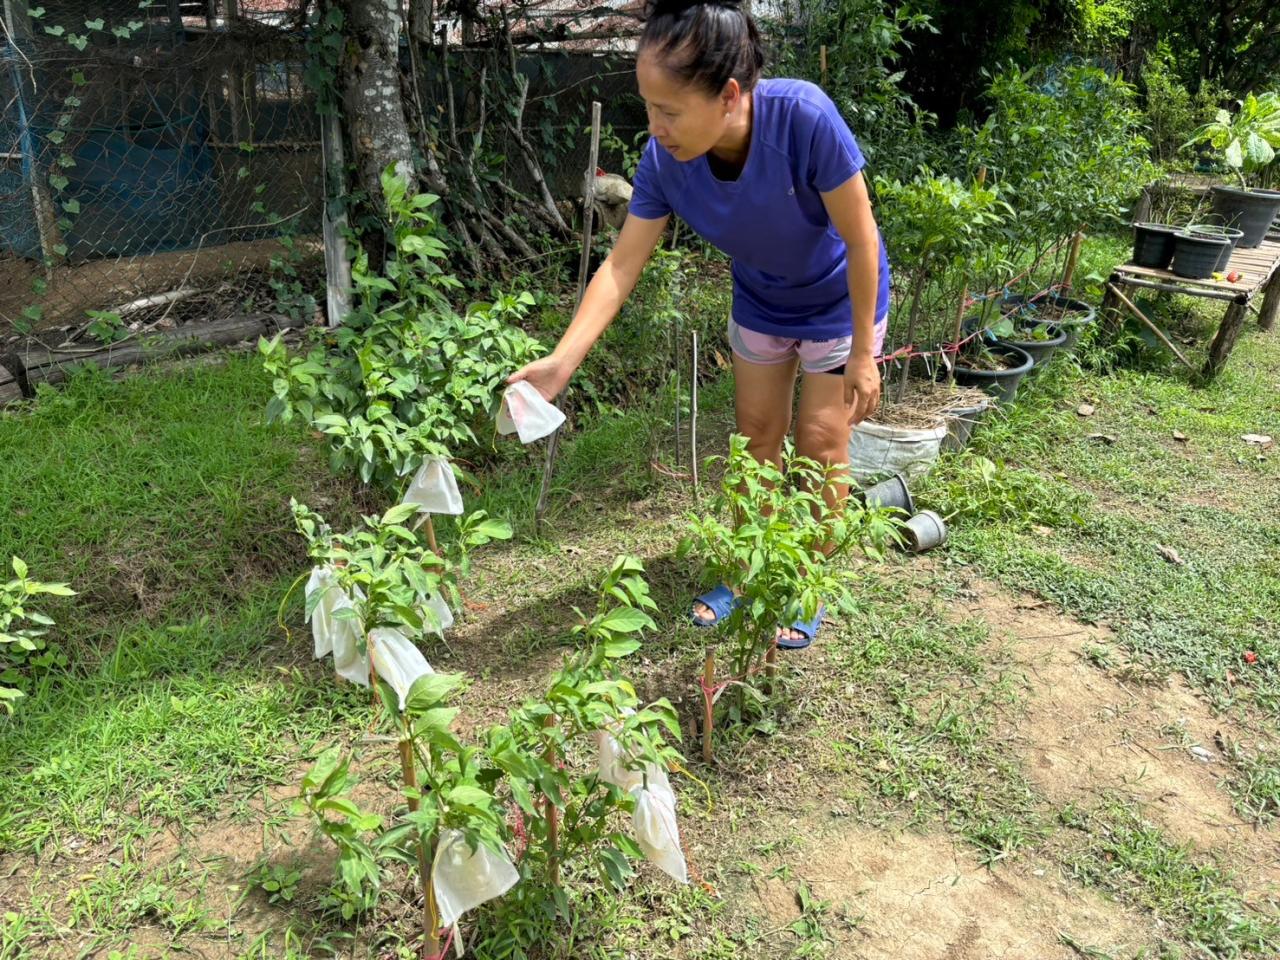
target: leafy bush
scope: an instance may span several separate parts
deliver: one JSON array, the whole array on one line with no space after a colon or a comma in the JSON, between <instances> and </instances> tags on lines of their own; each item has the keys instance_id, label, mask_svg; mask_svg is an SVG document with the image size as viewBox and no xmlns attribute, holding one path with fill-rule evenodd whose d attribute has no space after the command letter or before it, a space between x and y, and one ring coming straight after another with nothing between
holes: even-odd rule
<instances>
[{"instance_id":1,"label":"leafy bush","mask_svg":"<svg viewBox=\"0 0 1280 960\"><path fill-rule=\"evenodd\" d=\"M288 421L297 415L330 438L330 462L334 470L353 469L363 481L391 482L412 472L426 456L449 455L452 448L478 445L478 432L497 407L497 392L508 374L535 357L541 348L519 325L535 300L527 293L500 297L492 303L471 305L462 316L454 311L447 297L461 285L440 266L447 253L430 210L437 198L427 195L408 196L404 181L388 171L382 178L395 244L395 256L388 259L382 275L371 271L363 250L352 267L357 305L343 325L322 335L324 342L302 356L291 356L279 336L258 346L273 380L273 397L267 408L268 419Z\"/></svg>"},{"instance_id":2,"label":"leafy bush","mask_svg":"<svg viewBox=\"0 0 1280 960\"><path fill-rule=\"evenodd\" d=\"M1025 529L1034 525L1059 526L1079 523L1087 501L1085 496L1034 471L1015 467L967 451L957 456L943 459L930 474L917 499L949 520L997 522L1009 525L1016 529Z\"/></svg>"},{"instance_id":3,"label":"leafy bush","mask_svg":"<svg viewBox=\"0 0 1280 960\"><path fill-rule=\"evenodd\" d=\"M68 597L75 594L66 584L42 582L30 579L26 562L14 556L11 561L14 577L0 587L0 707L11 713L14 701L25 694L21 688L24 670L46 668L57 661L57 655L47 647L44 636L54 621L45 615L26 606L31 598L42 595Z\"/></svg>"},{"instance_id":4,"label":"leafy bush","mask_svg":"<svg viewBox=\"0 0 1280 960\"><path fill-rule=\"evenodd\" d=\"M1243 100L1238 101L1235 113L1220 109L1213 120L1197 129L1186 146L1204 142L1221 152L1221 159L1238 177L1242 186L1249 186L1257 182L1260 174L1275 160L1277 148L1280 148L1280 93L1267 92L1259 95L1247 94Z\"/></svg>"}]
</instances>

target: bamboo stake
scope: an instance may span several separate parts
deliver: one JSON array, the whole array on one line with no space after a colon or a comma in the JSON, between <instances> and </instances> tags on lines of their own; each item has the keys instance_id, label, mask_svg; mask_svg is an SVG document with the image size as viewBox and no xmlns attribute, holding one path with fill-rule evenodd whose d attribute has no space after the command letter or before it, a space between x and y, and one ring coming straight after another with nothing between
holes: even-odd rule
<instances>
[{"instance_id":1,"label":"bamboo stake","mask_svg":"<svg viewBox=\"0 0 1280 960\"><path fill-rule=\"evenodd\" d=\"M423 912L423 923L426 955L433 956L440 952L440 942L437 933L437 922L432 897L427 890L431 882L430 867L425 838L419 836L416 851L424 897ZM406 729L406 736L398 743L402 772L402 779L407 791L412 792L417 791L418 787L412 741L408 738ZM410 813L420 810L420 799L415 796L408 796L406 800Z\"/></svg>"},{"instance_id":2,"label":"bamboo stake","mask_svg":"<svg viewBox=\"0 0 1280 960\"><path fill-rule=\"evenodd\" d=\"M584 209L583 216L583 240L580 258L575 310L581 305L587 284L594 219L595 174L598 162L601 122L601 105L599 101L592 101L592 128L588 167L585 172L583 194ZM551 436L548 444L540 492L535 508L535 531L540 536L556 459L560 432L559 427ZM563 409L565 393L563 390L556 400L557 408Z\"/></svg>"},{"instance_id":3,"label":"bamboo stake","mask_svg":"<svg viewBox=\"0 0 1280 960\"><path fill-rule=\"evenodd\" d=\"M966 274L957 308L952 345L958 345L961 340L964 314L967 306L969 288ZM944 356L944 361L947 362L948 370L947 382L948 386L954 384L955 370L955 357L949 359ZM984 186L987 174L987 167L984 165L979 168L976 179L979 186Z\"/></svg>"},{"instance_id":4,"label":"bamboo stake","mask_svg":"<svg viewBox=\"0 0 1280 960\"><path fill-rule=\"evenodd\" d=\"M691 407L690 440L692 480L695 504L699 503L699 472L697 442L698 409L699 349L698 332L695 328L692 332L691 389Z\"/></svg>"},{"instance_id":5,"label":"bamboo stake","mask_svg":"<svg viewBox=\"0 0 1280 960\"><path fill-rule=\"evenodd\" d=\"M820 46L820 68L821 84L824 88L827 84L828 74L828 49L825 44Z\"/></svg>"},{"instance_id":6,"label":"bamboo stake","mask_svg":"<svg viewBox=\"0 0 1280 960\"><path fill-rule=\"evenodd\" d=\"M558 851L559 831L558 809L551 797L547 796L544 801L544 814L547 821L548 870L549 880L553 887L560 887L560 868ZM543 756L548 763L555 763L555 753L549 743ZM544 728L555 727L556 719L553 715L544 719Z\"/></svg>"},{"instance_id":7,"label":"bamboo stake","mask_svg":"<svg viewBox=\"0 0 1280 960\"><path fill-rule=\"evenodd\" d=\"M1076 231L1073 237L1061 283L1063 290L1071 288L1073 276L1077 266L1084 235L1082 231Z\"/></svg>"},{"instance_id":8,"label":"bamboo stake","mask_svg":"<svg viewBox=\"0 0 1280 960\"><path fill-rule=\"evenodd\" d=\"M702 680L704 703L704 717L702 735L702 754L704 763L710 765L713 761L712 741L713 719L713 703L711 691L715 667L715 659L713 650L708 647L705 656Z\"/></svg>"},{"instance_id":9,"label":"bamboo stake","mask_svg":"<svg viewBox=\"0 0 1280 960\"><path fill-rule=\"evenodd\" d=\"M1169 348L1180 361L1194 372L1196 369L1171 340L1123 293L1114 285L1109 282L1106 286L1108 291L1114 295L1140 320L1159 337L1162 342Z\"/></svg>"}]
</instances>

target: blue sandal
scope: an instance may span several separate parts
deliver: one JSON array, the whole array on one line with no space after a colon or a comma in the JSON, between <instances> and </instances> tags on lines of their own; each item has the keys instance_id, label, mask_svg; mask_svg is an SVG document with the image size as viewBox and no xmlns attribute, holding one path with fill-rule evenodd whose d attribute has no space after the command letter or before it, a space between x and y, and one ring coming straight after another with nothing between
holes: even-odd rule
<instances>
[{"instance_id":1,"label":"blue sandal","mask_svg":"<svg viewBox=\"0 0 1280 960\"><path fill-rule=\"evenodd\" d=\"M791 625L790 630L803 634L802 639L778 638L777 645L780 649L793 650L799 650L804 649L811 645L825 618L825 605L820 605L813 618L807 621L798 621Z\"/></svg>"},{"instance_id":2,"label":"blue sandal","mask_svg":"<svg viewBox=\"0 0 1280 960\"><path fill-rule=\"evenodd\" d=\"M700 616L697 611L691 608L690 613L691 618L695 625L702 627L712 627L717 625L731 614L742 602L742 598L734 595L731 589L722 584L707 593L697 597L695 602L700 602L711 611L714 616L710 621Z\"/></svg>"}]
</instances>

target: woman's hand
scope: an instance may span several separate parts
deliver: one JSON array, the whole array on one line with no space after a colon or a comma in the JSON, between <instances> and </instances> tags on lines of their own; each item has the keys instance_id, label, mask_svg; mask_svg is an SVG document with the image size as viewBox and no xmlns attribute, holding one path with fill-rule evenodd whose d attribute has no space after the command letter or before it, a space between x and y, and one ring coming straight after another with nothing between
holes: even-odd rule
<instances>
[{"instance_id":1,"label":"woman's hand","mask_svg":"<svg viewBox=\"0 0 1280 960\"><path fill-rule=\"evenodd\" d=\"M850 425L856 425L874 413L879 404L881 392L881 377L878 364L870 354L858 357L850 356L844 375L845 401Z\"/></svg>"},{"instance_id":2,"label":"woman's hand","mask_svg":"<svg viewBox=\"0 0 1280 960\"><path fill-rule=\"evenodd\" d=\"M533 385L548 402L554 402L555 398L564 390L576 368L554 354L533 361L510 376L506 383L511 384L521 381L526 381Z\"/></svg>"}]
</instances>

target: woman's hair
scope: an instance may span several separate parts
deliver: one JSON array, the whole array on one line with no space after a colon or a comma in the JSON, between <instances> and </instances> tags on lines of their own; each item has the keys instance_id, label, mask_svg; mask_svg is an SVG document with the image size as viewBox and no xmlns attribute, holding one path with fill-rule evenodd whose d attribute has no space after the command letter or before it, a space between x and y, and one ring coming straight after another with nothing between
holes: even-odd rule
<instances>
[{"instance_id":1,"label":"woman's hair","mask_svg":"<svg viewBox=\"0 0 1280 960\"><path fill-rule=\"evenodd\" d=\"M736 0L647 0L645 24L639 47L641 51L651 49L660 56L663 66L686 83L696 85L712 95L719 94L729 79L736 79L744 91L751 91L759 80L764 64L764 52L759 32L752 18Z\"/></svg>"}]
</instances>

